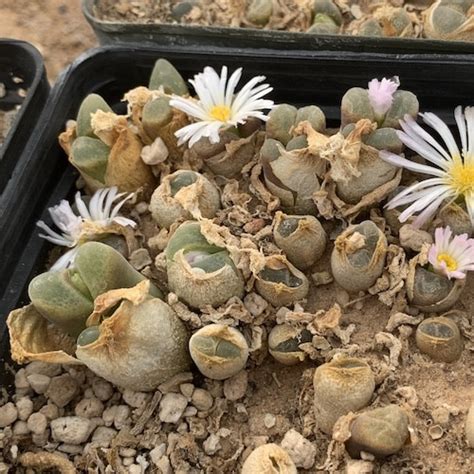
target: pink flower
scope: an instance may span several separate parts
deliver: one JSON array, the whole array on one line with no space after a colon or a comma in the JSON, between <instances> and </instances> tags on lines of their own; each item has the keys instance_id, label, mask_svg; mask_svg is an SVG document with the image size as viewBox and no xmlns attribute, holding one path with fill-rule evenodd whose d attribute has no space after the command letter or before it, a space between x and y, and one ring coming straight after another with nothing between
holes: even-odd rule
<instances>
[{"instance_id":1,"label":"pink flower","mask_svg":"<svg viewBox=\"0 0 474 474\"><path fill-rule=\"evenodd\" d=\"M371 80L368 85L368 94L370 103L377 117L383 117L388 111L392 105L393 101L393 96L400 84L398 76L388 79L384 78L380 81L376 79Z\"/></svg>"},{"instance_id":2,"label":"pink flower","mask_svg":"<svg viewBox=\"0 0 474 474\"><path fill-rule=\"evenodd\" d=\"M450 279L453 278L462 279L466 277L466 272L474 270L474 239L470 239L467 234L457 235L451 240L452 232L449 226L445 228L436 228L435 233L435 243L431 245L428 254L428 259L436 272L446 276Z\"/></svg>"}]
</instances>

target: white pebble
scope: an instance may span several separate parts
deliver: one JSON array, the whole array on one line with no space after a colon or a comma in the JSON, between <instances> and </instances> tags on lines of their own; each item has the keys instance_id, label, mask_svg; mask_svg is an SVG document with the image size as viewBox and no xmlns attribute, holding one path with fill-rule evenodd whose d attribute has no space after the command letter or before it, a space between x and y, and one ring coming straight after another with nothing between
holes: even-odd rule
<instances>
[{"instance_id":1,"label":"white pebble","mask_svg":"<svg viewBox=\"0 0 474 474\"><path fill-rule=\"evenodd\" d=\"M27 376L27 380L32 389L38 394L42 394L46 392L50 384L51 380L50 376L39 374L32 374Z\"/></svg>"},{"instance_id":2,"label":"white pebble","mask_svg":"<svg viewBox=\"0 0 474 474\"><path fill-rule=\"evenodd\" d=\"M195 386L191 383L185 383L180 385L180 390L183 395L190 401L194 391Z\"/></svg>"},{"instance_id":3,"label":"white pebble","mask_svg":"<svg viewBox=\"0 0 474 474\"><path fill-rule=\"evenodd\" d=\"M269 413L267 413L264 417L264 423L265 427L269 429L275 426L276 422L276 417L273 415Z\"/></svg>"},{"instance_id":4,"label":"white pebble","mask_svg":"<svg viewBox=\"0 0 474 474\"><path fill-rule=\"evenodd\" d=\"M238 400L244 397L247 389L248 383L248 376L247 371L243 370L242 371L230 378L225 380L223 388L225 397L229 400L234 401Z\"/></svg>"},{"instance_id":5,"label":"white pebble","mask_svg":"<svg viewBox=\"0 0 474 474\"><path fill-rule=\"evenodd\" d=\"M198 410L203 411L209 411L213 404L213 397L209 392L205 390L200 388L196 388L192 395L191 402Z\"/></svg>"},{"instance_id":6,"label":"white pebble","mask_svg":"<svg viewBox=\"0 0 474 474\"><path fill-rule=\"evenodd\" d=\"M309 469L314 465L316 453L316 449L314 445L300 434L299 432L291 428L285 435L281 443L281 447L287 452L297 467L300 467L304 469Z\"/></svg>"},{"instance_id":7,"label":"white pebble","mask_svg":"<svg viewBox=\"0 0 474 474\"><path fill-rule=\"evenodd\" d=\"M73 416L54 419L51 423L52 437L57 441L69 444L80 444L85 442L88 438L92 430L92 424L89 419Z\"/></svg>"},{"instance_id":8,"label":"white pebble","mask_svg":"<svg viewBox=\"0 0 474 474\"><path fill-rule=\"evenodd\" d=\"M188 406L184 412L183 416L186 417L190 417L195 416L198 412L197 408L193 406Z\"/></svg>"},{"instance_id":9,"label":"white pebble","mask_svg":"<svg viewBox=\"0 0 474 474\"><path fill-rule=\"evenodd\" d=\"M145 406L149 401L151 397L151 394L142 392L137 392L130 390L126 389L122 395L123 400L130 406L134 408L139 408Z\"/></svg>"},{"instance_id":10,"label":"white pebble","mask_svg":"<svg viewBox=\"0 0 474 474\"><path fill-rule=\"evenodd\" d=\"M160 403L159 417L162 422L172 423L176 423L181 417L187 405L187 401L186 397L181 394L171 393L167 393L162 399Z\"/></svg>"},{"instance_id":11,"label":"white pebble","mask_svg":"<svg viewBox=\"0 0 474 474\"><path fill-rule=\"evenodd\" d=\"M18 412L18 416L20 420L25 421L26 421L33 411L33 404L32 400L26 397L22 397L17 400L16 405Z\"/></svg>"},{"instance_id":12,"label":"white pebble","mask_svg":"<svg viewBox=\"0 0 474 474\"><path fill-rule=\"evenodd\" d=\"M119 449L119 452L120 456L125 457L132 457L132 458L136 455L137 451L135 450L136 449L123 447Z\"/></svg>"},{"instance_id":13,"label":"white pebble","mask_svg":"<svg viewBox=\"0 0 474 474\"><path fill-rule=\"evenodd\" d=\"M26 371L23 367L16 372L15 377L15 386L17 393L17 394L22 393L26 393L30 390L30 386L28 381L26 377Z\"/></svg>"},{"instance_id":14,"label":"white pebble","mask_svg":"<svg viewBox=\"0 0 474 474\"><path fill-rule=\"evenodd\" d=\"M18 411L16 407L11 401L0 407L0 428L3 428L13 424L17 420L18 416Z\"/></svg>"},{"instance_id":15,"label":"white pebble","mask_svg":"<svg viewBox=\"0 0 474 474\"><path fill-rule=\"evenodd\" d=\"M114 419L114 426L119 430L123 428L125 426L131 423L130 416L130 407L126 405L117 405L116 408Z\"/></svg>"},{"instance_id":16,"label":"white pebble","mask_svg":"<svg viewBox=\"0 0 474 474\"><path fill-rule=\"evenodd\" d=\"M214 434L210 434L208 438L203 442L203 448L207 455L214 455L220 448L221 450L220 440L219 436L218 436Z\"/></svg>"},{"instance_id":17,"label":"white pebble","mask_svg":"<svg viewBox=\"0 0 474 474\"><path fill-rule=\"evenodd\" d=\"M134 458L132 457L126 457L122 458L122 464L126 467L132 465L134 462Z\"/></svg>"},{"instance_id":18,"label":"white pebble","mask_svg":"<svg viewBox=\"0 0 474 474\"><path fill-rule=\"evenodd\" d=\"M92 437L92 443L100 447L107 448L109 447L113 438L117 435L117 431L115 429L103 426L100 426L96 428Z\"/></svg>"},{"instance_id":19,"label":"white pebble","mask_svg":"<svg viewBox=\"0 0 474 474\"><path fill-rule=\"evenodd\" d=\"M45 415L41 413L37 412L39 413L34 413L28 418L27 425L29 429L32 433L40 435L41 434L46 430L47 426L47 419Z\"/></svg>"},{"instance_id":20,"label":"white pebble","mask_svg":"<svg viewBox=\"0 0 474 474\"><path fill-rule=\"evenodd\" d=\"M102 402L97 398L93 397L94 398L86 398L82 400L76 405L75 410L75 415L78 416L88 418L98 417L101 416L104 410L104 406Z\"/></svg>"},{"instance_id":21,"label":"white pebble","mask_svg":"<svg viewBox=\"0 0 474 474\"><path fill-rule=\"evenodd\" d=\"M114 390L113 386L109 382L99 378L93 381L92 387L93 391L96 397L103 402L108 400L114 395Z\"/></svg>"},{"instance_id":22,"label":"white pebble","mask_svg":"<svg viewBox=\"0 0 474 474\"><path fill-rule=\"evenodd\" d=\"M156 464L157 467L161 473L162 474L173 474L173 471L171 467L171 464L168 457L167 456L163 456Z\"/></svg>"},{"instance_id":23,"label":"white pebble","mask_svg":"<svg viewBox=\"0 0 474 474\"><path fill-rule=\"evenodd\" d=\"M162 443L151 450L149 453L151 461L156 465L157 465L158 461L165 455L166 451L166 444Z\"/></svg>"}]
</instances>

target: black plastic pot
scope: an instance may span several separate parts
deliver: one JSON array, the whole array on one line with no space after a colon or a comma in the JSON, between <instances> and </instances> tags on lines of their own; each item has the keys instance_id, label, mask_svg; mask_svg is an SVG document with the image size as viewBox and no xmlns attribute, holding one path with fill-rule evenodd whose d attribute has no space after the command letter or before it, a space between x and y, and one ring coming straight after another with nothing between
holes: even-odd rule
<instances>
[{"instance_id":1,"label":"black plastic pot","mask_svg":"<svg viewBox=\"0 0 474 474\"><path fill-rule=\"evenodd\" d=\"M16 40L0 39L0 82L5 85L6 95L0 99L0 110L6 111L14 109L16 106L20 106L4 142L0 147L0 195L2 195L27 141L32 133L33 129L47 99L49 92L49 84L47 80L46 73L42 58L38 50L28 43ZM26 95L22 94L26 90Z\"/></svg>"},{"instance_id":2,"label":"black plastic pot","mask_svg":"<svg viewBox=\"0 0 474 474\"><path fill-rule=\"evenodd\" d=\"M474 74L474 56L420 55L389 55L342 53L336 57L332 52L315 52L311 53L281 52L277 55L270 51L240 51L166 46L157 47L113 46L96 49L82 56L59 77L52 91L50 100L41 117L40 123L23 154L27 157L26 167L30 170L29 189L47 188L48 195L36 202L33 194L26 195L22 206L29 208L28 217L15 220L14 226L24 225L24 236L29 235L28 241L22 252L14 253L14 259L2 277L2 296L0 306L0 318L1 352L6 356L8 345L5 324L5 318L11 310L27 303L27 286L32 277L44 270L50 244L38 237L35 222L41 218L48 221L47 208L73 195L76 175L56 139L68 120L75 117L81 102L88 93L99 93L118 111L125 111L125 106L120 101L126 91L139 85L146 85L155 61L160 57L170 60L187 79L207 65L217 67L226 64L232 69L242 65L245 79L256 74L264 74L274 89L271 97L277 102L289 102L296 105L319 104L326 114L330 126L338 126L339 107L342 96L347 89L354 86L365 86L372 77L399 75L403 89L412 90L419 98L422 110L434 111L454 127L453 109L458 105L470 105L472 101L472 78ZM15 214L16 210L11 208L10 213ZM42 173L47 168L50 174Z\"/></svg>"},{"instance_id":3,"label":"black plastic pot","mask_svg":"<svg viewBox=\"0 0 474 474\"><path fill-rule=\"evenodd\" d=\"M434 53L474 54L474 43L421 39L366 37L335 35L317 35L300 32L292 32L247 28L237 28L214 26L205 27L166 23L161 24L141 23L134 23L100 20L94 13L94 6L98 0L82 0L82 10L85 17L93 29L101 45L113 44L123 42L146 44L170 45L195 47L200 46L208 47L213 46L220 47L262 49L313 51L327 50L340 51L378 52L406 54Z\"/></svg>"}]
</instances>

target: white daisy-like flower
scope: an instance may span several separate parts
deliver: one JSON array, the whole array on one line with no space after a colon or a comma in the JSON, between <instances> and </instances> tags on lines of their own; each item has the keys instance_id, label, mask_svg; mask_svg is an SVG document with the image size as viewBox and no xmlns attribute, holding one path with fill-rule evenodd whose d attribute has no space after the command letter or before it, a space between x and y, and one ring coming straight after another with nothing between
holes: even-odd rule
<instances>
[{"instance_id":1,"label":"white daisy-like flower","mask_svg":"<svg viewBox=\"0 0 474 474\"><path fill-rule=\"evenodd\" d=\"M461 140L462 151L460 151L453 135L446 124L436 114L430 113L420 114L424 122L439 133L447 149L425 130L411 117L407 115L400 122L403 131L397 131L398 136L405 145L427 160L431 164L421 164L387 151L380 151L380 158L396 166L427 175L432 177L413 184L394 197L387 205L389 209L410 204L399 216L400 222L404 222L412 216L419 213L414 222L414 226L420 226L430 219L444 201L452 202L459 197L464 198L471 221L474 226L474 107L467 107L463 113L462 106L457 106L454 113Z\"/></svg>"},{"instance_id":2,"label":"white daisy-like flower","mask_svg":"<svg viewBox=\"0 0 474 474\"><path fill-rule=\"evenodd\" d=\"M242 68L237 69L227 80L228 71L227 67L223 65L220 76L212 67L205 67L204 72L195 75L193 80L189 81L195 89L198 99L173 96L169 104L199 121L182 128L175 132L179 145L188 142L190 147L202 137L208 137L212 143L219 143L219 129L245 123L250 117L255 117L264 121L268 118L261 110L273 108L274 101L261 98L273 90L268 84L258 84L265 80L265 76L258 76L253 78L235 95L235 90L242 74Z\"/></svg>"},{"instance_id":3,"label":"white daisy-like flower","mask_svg":"<svg viewBox=\"0 0 474 474\"><path fill-rule=\"evenodd\" d=\"M372 79L368 84L368 93L369 101L375 113L378 118L384 117L392 105L393 103L393 96L400 84L398 76L396 76L390 79L384 78L380 81L377 79Z\"/></svg>"},{"instance_id":4,"label":"white daisy-like flower","mask_svg":"<svg viewBox=\"0 0 474 474\"><path fill-rule=\"evenodd\" d=\"M117 187L99 189L94 193L87 207L78 191L75 196L75 204L80 215L76 215L68 201L62 200L59 204L48 209L52 221L61 232L53 231L43 220L36 223L46 233L39 236L55 244L71 248L71 250L67 252L56 261L50 270L61 270L70 266L73 262L79 245L94 238L94 234L86 231L85 227L92 226L100 233L104 233L113 224L136 227L136 223L132 220L117 214L125 202L132 197L133 193L128 195L113 206L118 199L125 195L125 193L118 193Z\"/></svg>"},{"instance_id":5,"label":"white daisy-like flower","mask_svg":"<svg viewBox=\"0 0 474 474\"><path fill-rule=\"evenodd\" d=\"M466 272L474 270L474 239L469 239L467 234L457 235L451 240L452 232L449 226L445 228L437 228L435 231L435 242L431 246L428 253L428 259L435 271L450 278L463 279L466 277Z\"/></svg>"}]
</instances>

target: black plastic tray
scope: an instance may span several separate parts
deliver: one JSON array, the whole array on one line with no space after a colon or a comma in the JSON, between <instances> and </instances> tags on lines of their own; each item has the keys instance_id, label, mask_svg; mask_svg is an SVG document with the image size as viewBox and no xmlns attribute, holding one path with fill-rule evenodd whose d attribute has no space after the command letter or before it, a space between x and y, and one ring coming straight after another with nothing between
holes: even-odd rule
<instances>
[{"instance_id":1,"label":"black plastic tray","mask_svg":"<svg viewBox=\"0 0 474 474\"><path fill-rule=\"evenodd\" d=\"M74 118L82 100L89 93L100 93L116 110L125 111L125 105L119 102L125 92L138 85L146 85L155 60L162 56L171 61L187 79L207 65L218 67L225 64L232 69L242 65L245 79L256 74L264 74L273 87L272 98L277 102L289 102L296 105L319 104L326 114L330 126L338 126L340 100L347 89L354 86L366 86L370 78L399 75L403 89L412 90L419 98L422 110L434 111L454 126L453 110L456 105L472 105L472 78L474 74L474 56L423 55L389 55L342 53L336 57L333 52L317 52L311 53L281 52L278 56L272 51L203 50L168 46L156 47L113 46L96 49L82 56L59 77L52 91L50 100L42 115L40 123L25 151L30 174L21 185L31 190L45 188L49 193L36 203L33 193L26 194L21 208L28 210L28 216L15 219L14 226L24 225L24 236L29 235L27 245L16 254L3 278L3 295L0 305L0 352L7 356L8 341L4 321L10 310L27 303L27 285L33 276L43 271L50 244L39 238L34 223L41 218L49 222L46 209L73 194L76 175L58 144L57 138L68 119ZM18 209L10 209L9 214L17 216Z\"/></svg>"},{"instance_id":2,"label":"black plastic tray","mask_svg":"<svg viewBox=\"0 0 474 474\"><path fill-rule=\"evenodd\" d=\"M0 39L0 80L6 87L6 96L0 99L0 110L11 110L17 105L21 105L15 117L14 121L4 142L0 147L0 195L3 193L27 141L32 133L33 129L47 99L49 92L49 84L47 80L46 73L42 58L38 50L28 43L21 41L5 39ZM23 98L18 92L22 90L28 91ZM20 78L22 82L16 82L16 78Z\"/></svg>"},{"instance_id":3,"label":"black plastic tray","mask_svg":"<svg viewBox=\"0 0 474 474\"><path fill-rule=\"evenodd\" d=\"M474 54L474 43L455 41L447 41L423 39L370 37L335 35L318 35L301 32L289 32L274 30L212 26L196 26L167 23L158 24L146 23L132 23L102 20L95 15L93 7L98 0L82 0L82 11L102 45L114 44L122 42L196 47L197 46L211 46L237 48L314 51L322 50L396 53L409 53L413 54L430 53Z\"/></svg>"}]
</instances>

